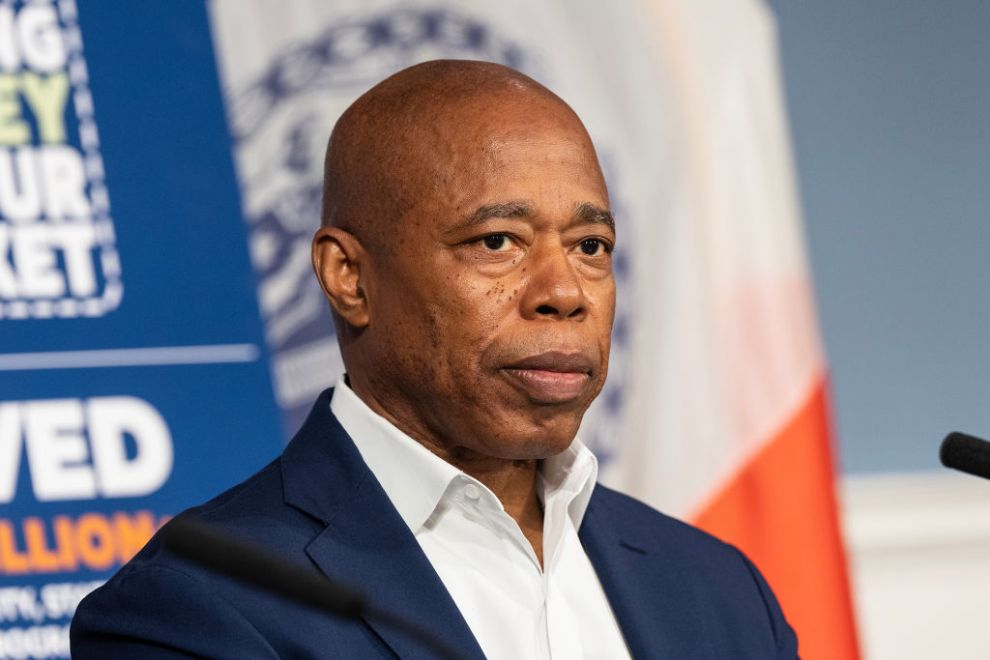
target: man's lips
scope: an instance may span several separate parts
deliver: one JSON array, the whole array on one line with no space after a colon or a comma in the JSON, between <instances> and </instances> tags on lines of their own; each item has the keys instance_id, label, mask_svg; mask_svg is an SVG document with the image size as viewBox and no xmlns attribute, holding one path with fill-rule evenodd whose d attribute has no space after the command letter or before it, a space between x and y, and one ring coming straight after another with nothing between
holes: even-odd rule
<instances>
[{"instance_id":1,"label":"man's lips","mask_svg":"<svg viewBox=\"0 0 990 660\"><path fill-rule=\"evenodd\" d=\"M533 400L543 403L566 403L579 398L584 392L590 381L596 363L583 354L552 351L527 357L507 365L502 371L514 385L521 389Z\"/></svg>"}]
</instances>

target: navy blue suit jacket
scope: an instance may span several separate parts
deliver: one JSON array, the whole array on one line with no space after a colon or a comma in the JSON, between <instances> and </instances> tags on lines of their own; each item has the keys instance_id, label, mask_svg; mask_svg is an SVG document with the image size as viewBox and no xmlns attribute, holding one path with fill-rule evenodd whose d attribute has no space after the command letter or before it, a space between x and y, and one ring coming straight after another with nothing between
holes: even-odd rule
<instances>
[{"instance_id":1,"label":"navy blue suit jacket","mask_svg":"<svg viewBox=\"0 0 990 660\"><path fill-rule=\"evenodd\" d=\"M215 526L235 537L259 544L287 559L312 567L334 581L357 587L379 606L407 618L448 641L465 658L483 658L483 653L444 585L350 439L329 410L330 390L321 396L301 429L279 458L245 482L204 505L181 514ZM795 658L798 644L772 593L758 571L738 550L621 494L598 485L578 534L603 586L630 651L635 658ZM172 556L155 537L130 563L80 604L71 626L73 658L171 657L189 655L221 658L434 657L419 642L380 623L339 620L242 585Z\"/></svg>"}]
</instances>

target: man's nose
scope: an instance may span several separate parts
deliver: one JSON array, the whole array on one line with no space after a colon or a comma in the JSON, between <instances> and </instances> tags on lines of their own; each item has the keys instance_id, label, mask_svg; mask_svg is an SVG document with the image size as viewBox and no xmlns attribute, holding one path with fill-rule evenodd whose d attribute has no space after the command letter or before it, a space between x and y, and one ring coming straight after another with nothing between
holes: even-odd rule
<instances>
[{"instance_id":1,"label":"man's nose","mask_svg":"<svg viewBox=\"0 0 990 660\"><path fill-rule=\"evenodd\" d=\"M532 253L529 260L532 273L527 284L522 302L523 308L523 316L529 319L547 318L560 320L567 319L581 320L587 313L587 302L583 283L570 260L563 246L546 247Z\"/></svg>"}]
</instances>

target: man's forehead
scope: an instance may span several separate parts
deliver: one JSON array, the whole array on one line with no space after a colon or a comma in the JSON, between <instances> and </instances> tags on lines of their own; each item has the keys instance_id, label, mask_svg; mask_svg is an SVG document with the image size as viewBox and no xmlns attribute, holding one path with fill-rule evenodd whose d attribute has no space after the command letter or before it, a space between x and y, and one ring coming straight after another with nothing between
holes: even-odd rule
<instances>
[{"instance_id":1,"label":"man's forehead","mask_svg":"<svg viewBox=\"0 0 990 660\"><path fill-rule=\"evenodd\" d=\"M547 181L580 179L585 189L570 200L607 206L607 194L591 141L579 119L570 107L545 87L522 74L494 64L478 62L434 62L412 67L379 84L355 102L337 122L327 153L324 220L363 234L362 226L381 225L383 219L397 219L418 208L438 204L461 215L483 204L530 197L503 189L504 195L489 195L489 184L501 177L515 177L520 184L533 175ZM568 164L569 171L540 172L541 163L551 164L552 159ZM539 141L539 148L524 148Z\"/></svg>"}]
</instances>

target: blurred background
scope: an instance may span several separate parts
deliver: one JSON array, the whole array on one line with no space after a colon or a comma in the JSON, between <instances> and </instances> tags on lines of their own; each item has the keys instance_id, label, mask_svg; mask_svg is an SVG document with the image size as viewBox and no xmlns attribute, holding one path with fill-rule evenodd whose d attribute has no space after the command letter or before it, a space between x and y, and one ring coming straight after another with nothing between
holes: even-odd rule
<instances>
[{"instance_id":1,"label":"blurred background","mask_svg":"<svg viewBox=\"0 0 990 660\"><path fill-rule=\"evenodd\" d=\"M984 368L990 361L990 343L982 329L990 319L990 276L984 252L990 244L990 188L982 182L990 161L990 124L984 115L990 102L990 83L982 73L990 59L990 46L984 36L990 24L990 8L985 3L965 0L940 7L929 3L786 2L770 0L777 21L784 81L821 324L831 366L843 467L846 473L929 470L937 467L933 444L950 428L970 429L977 434L990 426Z\"/></svg>"},{"instance_id":2,"label":"blurred background","mask_svg":"<svg viewBox=\"0 0 990 660\"><path fill-rule=\"evenodd\" d=\"M517 68L552 88L576 109L595 140L620 225L615 268L620 291L609 382L581 428L609 483L741 546L767 574L801 640L805 658L990 658L981 615L990 610L990 485L938 467L937 444L951 429L990 436L984 369L989 360L990 274L983 251L990 248L989 121L990 5L974 0L947 3L636 0L479 3L468 0L224 0L128 5L90 0L0 0L0 657L66 657L68 620L77 601L130 557L166 518L229 487L276 457L318 394L342 369L325 303L310 273L308 245L319 218L322 154L333 120L359 93L403 66L441 57L491 60Z\"/></svg>"},{"instance_id":3,"label":"blurred background","mask_svg":"<svg viewBox=\"0 0 990 660\"><path fill-rule=\"evenodd\" d=\"M842 490L863 650L868 658L985 657L990 650L968 627L980 628L990 589L990 490L984 482L938 470L936 445L950 429L986 435L990 425L986 373L990 350L986 326L990 309L990 273L984 251L990 246L990 188L982 183L990 164L990 126L985 113L990 100L990 80L982 73L990 59L990 45L984 36L990 25L990 6L982 2L925 3L789 2L769 0L777 21L782 69L820 321L829 362L843 477Z\"/></svg>"}]
</instances>

